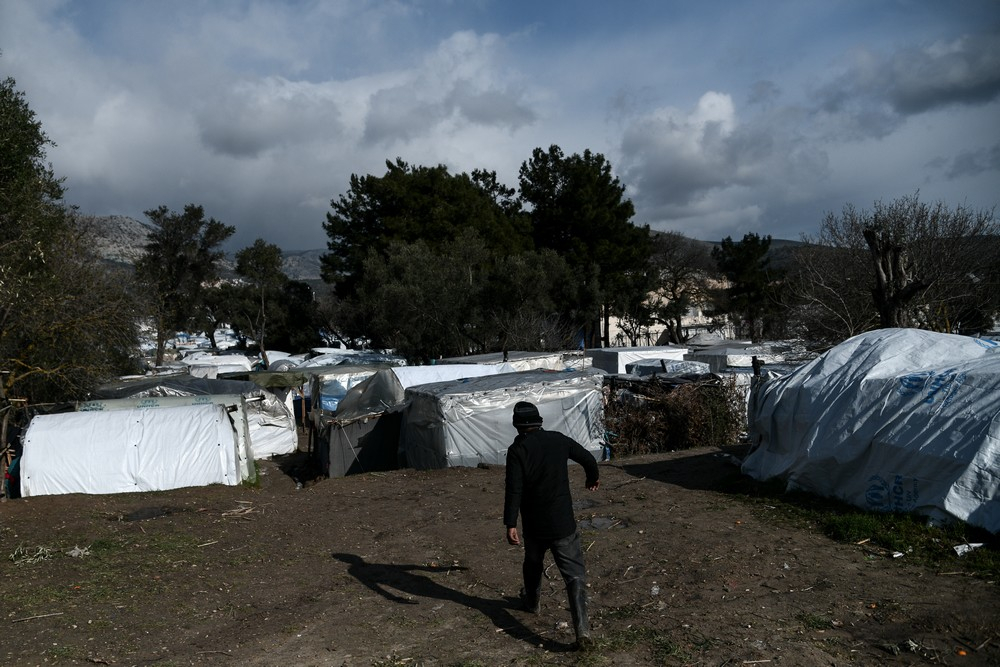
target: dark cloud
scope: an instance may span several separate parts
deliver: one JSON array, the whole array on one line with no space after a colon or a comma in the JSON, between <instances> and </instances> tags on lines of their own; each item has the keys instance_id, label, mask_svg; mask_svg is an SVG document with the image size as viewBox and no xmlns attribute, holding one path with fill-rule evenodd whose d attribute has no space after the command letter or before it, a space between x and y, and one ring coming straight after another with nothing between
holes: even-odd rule
<instances>
[{"instance_id":1,"label":"dark cloud","mask_svg":"<svg viewBox=\"0 0 1000 667\"><path fill-rule=\"evenodd\" d=\"M962 37L948 43L940 42L918 48L904 48L887 57L868 52L860 53L846 73L814 91L815 111L833 135L849 139L886 136L896 129L908 116L956 105L975 105L988 103L1000 96L1000 32Z\"/></svg>"},{"instance_id":2,"label":"dark cloud","mask_svg":"<svg viewBox=\"0 0 1000 667\"><path fill-rule=\"evenodd\" d=\"M437 125L453 117L475 125L504 128L513 130L536 121L535 113L519 101L516 93L492 88L477 88L473 82L460 79L438 95L427 86L411 83L377 91L370 98L369 110L365 120L364 143L373 145L409 140L425 135Z\"/></svg>"},{"instance_id":3,"label":"dark cloud","mask_svg":"<svg viewBox=\"0 0 1000 667\"><path fill-rule=\"evenodd\" d=\"M532 110L519 103L514 93L494 89L478 90L471 81L459 81L453 88L446 101L447 106L455 109L468 121L478 125L506 127L513 130L536 121L536 115Z\"/></svg>"},{"instance_id":4,"label":"dark cloud","mask_svg":"<svg viewBox=\"0 0 1000 667\"><path fill-rule=\"evenodd\" d=\"M219 92L217 97L206 100L196 116L201 141L211 152L238 158L257 157L270 149L291 144L299 144L341 133L340 113L335 104L317 93L315 89L280 80L268 80Z\"/></svg>"},{"instance_id":5,"label":"dark cloud","mask_svg":"<svg viewBox=\"0 0 1000 667\"><path fill-rule=\"evenodd\" d=\"M962 152L955 157L946 171L946 175L950 180L968 176L975 176L987 171L1000 171L1000 142L990 147L983 148L973 151Z\"/></svg>"},{"instance_id":6,"label":"dark cloud","mask_svg":"<svg viewBox=\"0 0 1000 667\"><path fill-rule=\"evenodd\" d=\"M675 215L686 215L688 210L721 193L727 193L728 205L747 206L766 190L769 195L795 189L804 183L827 176L829 167L826 154L813 143L799 138L793 129L801 120L801 115L793 110L781 110L737 124L734 117L726 120L698 121L698 111L686 117L678 115L650 118L632 124L625 131L622 146L624 175L627 181L636 187L636 201L661 211L673 211ZM757 195L737 194L754 191Z\"/></svg>"},{"instance_id":7,"label":"dark cloud","mask_svg":"<svg viewBox=\"0 0 1000 667\"><path fill-rule=\"evenodd\" d=\"M905 50L894 55L886 68L887 82L886 97L895 110L906 115L918 113L954 104L979 104L988 102L1000 95L1000 33L986 35L968 36L946 45L935 45L929 48Z\"/></svg>"},{"instance_id":8,"label":"dark cloud","mask_svg":"<svg viewBox=\"0 0 1000 667\"><path fill-rule=\"evenodd\" d=\"M407 141L423 134L446 117L444 106L439 102L428 102L420 100L412 86L397 86L376 91L370 98L368 112L366 116L363 142L368 145L387 144L396 141Z\"/></svg>"},{"instance_id":9,"label":"dark cloud","mask_svg":"<svg viewBox=\"0 0 1000 667\"><path fill-rule=\"evenodd\" d=\"M780 88L773 81L762 80L752 83L748 97L748 105L760 105L769 106L779 98L781 94Z\"/></svg>"}]
</instances>

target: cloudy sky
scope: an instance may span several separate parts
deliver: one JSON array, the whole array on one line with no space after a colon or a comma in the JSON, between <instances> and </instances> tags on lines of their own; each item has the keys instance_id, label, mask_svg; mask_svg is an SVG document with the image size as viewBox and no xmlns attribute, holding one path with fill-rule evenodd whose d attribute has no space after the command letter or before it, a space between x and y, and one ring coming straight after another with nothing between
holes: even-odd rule
<instances>
[{"instance_id":1,"label":"cloudy sky","mask_svg":"<svg viewBox=\"0 0 1000 667\"><path fill-rule=\"evenodd\" d=\"M607 157L636 207L635 222L709 241L753 232L791 240L815 231L826 213L916 193L926 200L987 209L1000 204L1000 2L996 0L577 0L0 0L0 77L13 77L56 147L47 154L57 174L66 178L67 200L86 213L144 218L143 211L163 205L178 211L188 202L203 205L208 215L237 228L231 250L263 238L288 250L323 248L327 239L321 227L331 200L348 191L351 173L383 175L387 158L422 165L444 164L454 173L495 169L501 182L516 188L518 169L536 147L560 146L566 155L590 149Z\"/></svg>"}]
</instances>

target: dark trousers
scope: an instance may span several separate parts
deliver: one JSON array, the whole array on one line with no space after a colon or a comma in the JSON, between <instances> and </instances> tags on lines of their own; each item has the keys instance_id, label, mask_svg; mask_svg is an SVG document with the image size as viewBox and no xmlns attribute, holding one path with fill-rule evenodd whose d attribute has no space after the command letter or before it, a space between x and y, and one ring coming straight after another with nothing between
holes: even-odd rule
<instances>
[{"instance_id":1,"label":"dark trousers","mask_svg":"<svg viewBox=\"0 0 1000 667\"><path fill-rule=\"evenodd\" d=\"M525 594L530 603L539 600L545 553L550 550L554 560L565 582L572 617L577 638L590 635L589 620L586 595L586 574L579 532L575 531L571 536L555 540L538 540L525 535L524 540L525 557L522 570Z\"/></svg>"}]
</instances>

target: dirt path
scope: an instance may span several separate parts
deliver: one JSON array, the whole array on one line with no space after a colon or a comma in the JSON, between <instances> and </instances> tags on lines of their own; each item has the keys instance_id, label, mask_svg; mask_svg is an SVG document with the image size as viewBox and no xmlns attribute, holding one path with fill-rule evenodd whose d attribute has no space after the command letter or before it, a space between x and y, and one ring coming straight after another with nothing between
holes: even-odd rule
<instances>
[{"instance_id":1,"label":"dirt path","mask_svg":"<svg viewBox=\"0 0 1000 667\"><path fill-rule=\"evenodd\" d=\"M261 488L206 487L145 494L40 497L0 504L0 664L229 665L688 665L1000 665L1000 607L997 584L962 575L935 572L852 545L842 545L780 519L766 507L749 505L717 489L739 471L719 451L705 449L603 463L601 492L576 495L589 573L595 651L582 655L568 650L572 638L564 590L554 567L547 571L540 615L517 610L521 553L502 539L503 468L404 470L317 481L298 491L287 462L264 462Z\"/></svg>"}]
</instances>

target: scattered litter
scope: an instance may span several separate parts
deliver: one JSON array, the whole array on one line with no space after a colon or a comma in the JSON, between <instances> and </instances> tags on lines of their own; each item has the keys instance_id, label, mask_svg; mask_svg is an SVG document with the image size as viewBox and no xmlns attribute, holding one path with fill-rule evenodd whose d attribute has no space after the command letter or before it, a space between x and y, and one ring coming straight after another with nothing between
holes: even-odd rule
<instances>
[{"instance_id":1,"label":"scattered litter","mask_svg":"<svg viewBox=\"0 0 1000 667\"><path fill-rule=\"evenodd\" d=\"M653 585L650 590L650 592L651 596L655 596L659 595L660 591L660 589L658 585Z\"/></svg>"},{"instance_id":2,"label":"scattered litter","mask_svg":"<svg viewBox=\"0 0 1000 667\"><path fill-rule=\"evenodd\" d=\"M76 558L85 557L91 555L89 551L89 547L84 547L74 546L74 548L65 553L70 556Z\"/></svg>"},{"instance_id":3,"label":"scattered litter","mask_svg":"<svg viewBox=\"0 0 1000 667\"><path fill-rule=\"evenodd\" d=\"M222 517L245 517L246 515L255 512L254 507L247 501L236 501L241 504L241 506L231 510L226 511L222 513Z\"/></svg>"},{"instance_id":4,"label":"scattered litter","mask_svg":"<svg viewBox=\"0 0 1000 667\"><path fill-rule=\"evenodd\" d=\"M954 550L958 556L962 556L970 552L975 549L983 546L983 543L965 543L954 546Z\"/></svg>"},{"instance_id":5,"label":"scattered litter","mask_svg":"<svg viewBox=\"0 0 1000 667\"><path fill-rule=\"evenodd\" d=\"M903 554L905 553L896 551L897 552L893 552L892 557L895 558L899 558L905 555Z\"/></svg>"}]
</instances>

